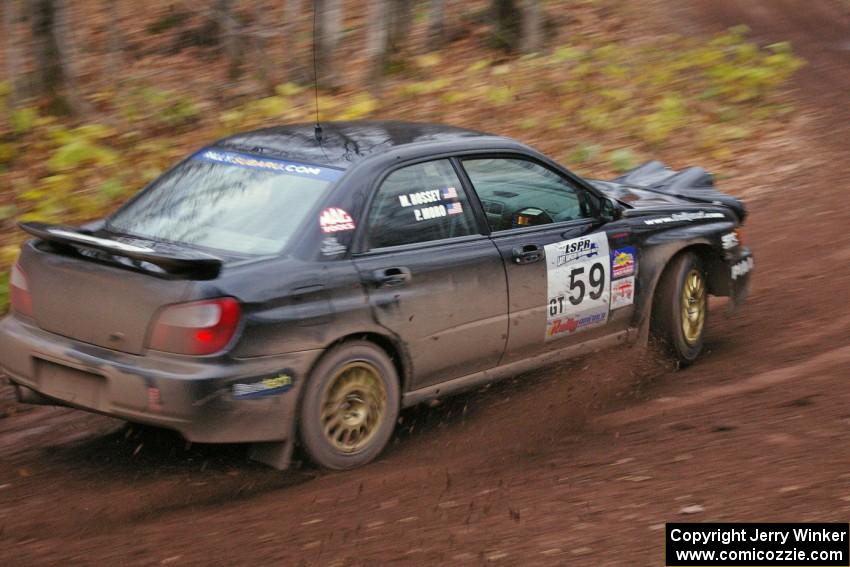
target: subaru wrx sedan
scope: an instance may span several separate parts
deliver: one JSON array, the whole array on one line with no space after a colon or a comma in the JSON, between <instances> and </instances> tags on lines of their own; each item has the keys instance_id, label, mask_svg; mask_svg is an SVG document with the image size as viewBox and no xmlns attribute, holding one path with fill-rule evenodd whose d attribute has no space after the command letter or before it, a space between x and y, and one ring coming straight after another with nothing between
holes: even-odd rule
<instances>
[{"instance_id":1,"label":"subaru wrx sedan","mask_svg":"<svg viewBox=\"0 0 850 567\"><path fill-rule=\"evenodd\" d=\"M390 439L400 408L467 389L602 347L622 347L652 333L681 364L691 364L702 350L710 295L730 296L734 306L746 297L753 260L738 231L747 214L740 201L715 189L712 177L699 167L676 171L652 161L610 182L584 179L522 143L503 137L441 125L392 122L355 122L275 127L229 137L193 153L104 220L77 227L30 222L20 226L34 237L25 243L11 275L12 312L0 324L0 365L24 402L63 405L175 430L193 442L251 442L253 458L283 469L298 442L316 464L333 469L353 468L375 459Z\"/></svg>"}]
</instances>

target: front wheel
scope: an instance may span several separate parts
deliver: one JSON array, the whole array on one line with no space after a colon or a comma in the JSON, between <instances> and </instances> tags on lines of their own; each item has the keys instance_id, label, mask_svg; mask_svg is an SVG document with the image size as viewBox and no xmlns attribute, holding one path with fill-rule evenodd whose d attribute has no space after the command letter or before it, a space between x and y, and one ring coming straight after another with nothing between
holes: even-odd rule
<instances>
[{"instance_id":1,"label":"front wheel","mask_svg":"<svg viewBox=\"0 0 850 567\"><path fill-rule=\"evenodd\" d=\"M651 326L652 333L680 365L685 366L694 362L702 350L708 313L708 298L706 273L699 258L694 253L684 253L673 259L663 274L656 293Z\"/></svg>"},{"instance_id":2,"label":"front wheel","mask_svg":"<svg viewBox=\"0 0 850 567\"><path fill-rule=\"evenodd\" d=\"M299 421L299 429L302 443L314 464L330 469L350 469L369 463L381 452L391 437L398 414L400 397L397 372L392 362L383 350L368 342L358 341L341 344L328 352L313 371L304 393Z\"/></svg>"}]
</instances>

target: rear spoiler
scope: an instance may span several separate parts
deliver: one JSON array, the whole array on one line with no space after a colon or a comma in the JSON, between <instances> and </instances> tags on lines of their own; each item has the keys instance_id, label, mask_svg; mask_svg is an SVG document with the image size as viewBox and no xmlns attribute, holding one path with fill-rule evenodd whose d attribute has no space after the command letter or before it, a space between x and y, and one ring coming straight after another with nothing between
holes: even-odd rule
<instances>
[{"instance_id":1,"label":"rear spoiler","mask_svg":"<svg viewBox=\"0 0 850 567\"><path fill-rule=\"evenodd\" d=\"M212 279L218 275L223 263L220 258L196 250L178 249L164 251L95 236L77 228L38 222L24 222L17 225L24 231L59 248L83 249L104 252L110 255L124 257L140 262L150 263L160 268L166 276L199 279ZM137 269L143 269L143 266L133 266ZM154 271L153 275L161 275Z\"/></svg>"}]
</instances>

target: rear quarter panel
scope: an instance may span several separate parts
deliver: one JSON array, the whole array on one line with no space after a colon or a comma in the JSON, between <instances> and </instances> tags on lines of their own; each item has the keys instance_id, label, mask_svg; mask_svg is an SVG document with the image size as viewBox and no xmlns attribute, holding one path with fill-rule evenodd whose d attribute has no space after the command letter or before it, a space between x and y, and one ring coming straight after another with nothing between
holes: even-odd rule
<instances>
[{"instance_id":1,"label":"rear quarter panel","mask_svg":"<svg viewBox=\"0 0 850 567\"><path fill-rule=\"evenodd\" d=\"M340 338L356 332L370 332L374 326L367 299L355 268L350 260L319 262L289 260L273 261L232 271L216 281L203 283L202 296L233 295L243 302L243 327L239 338L230 353L232 357L243 358L270 356L301 351L326 348Z\"/></svg>"}]
</instances>

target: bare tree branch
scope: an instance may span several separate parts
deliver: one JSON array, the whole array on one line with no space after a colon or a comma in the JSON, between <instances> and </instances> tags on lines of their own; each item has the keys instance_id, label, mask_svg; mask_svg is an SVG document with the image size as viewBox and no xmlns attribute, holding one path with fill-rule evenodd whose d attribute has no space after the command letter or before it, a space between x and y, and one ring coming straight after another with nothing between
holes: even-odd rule
<instances>
[{"instance_id":1,"label":"bare tree branch","mask_svg":"<svg viewBox=\"0 0 850 567\"><path fill-rule=\"evenodd\" d=\"M522 9L522 19L521 50L525 53L535 53L541 51L543 44L543 12L540 0L523 0Z\"/></svg>"},{"instance_id":2,"label":"bare tree branch","mask_svg":"<svg viewBox=\"0 0 850 567\"><path fill-rule=\"evenodd\" d=\"M372 89L377 90L386 65L386 60L388 45L388 25L390 6L390 0L370 0L368 5L367 54L369 62L369 82Z\"/></svg>"},{"instance_id":3,"label":"bare tree branch","mask_svg":"<svg viewBox=\"0 0 850 567\"><path fill-rule=\"evenodd\" d=\"M231 79L238 77L241 72L242 60L242 47L237 31L237 23L232 14L231 0L216 0L215 7L215 20L218 25L220 43L228 60L228 74Z\"/></svg>"},{"instance_id":4,"label":"bare tree branch","mask_svg":"<svg viewBox=\"0 0 850 567\"><path fill-rule=\"evenodd\" d=\"M304 72L298 52L298 25L300 21L302 0L285 0L283 29L284 37L284 61L287 61L287 79L296 82L302 82L304 79Z\"/></svg>"},{"instance_id":5,"label":"bare tree branch","mask_svg":"<svg viewBox=\"0 0 850 567\"><path fill-rule=\"evenodd\" d=\"M429 5L428 21L427 46L427 50L435 50L443 47L445 40L445 0L430 0Z\"/></svg>"},{"instance_id":6,"label":"bare tree branch","mask_svg":"<svg viewBox=\"0 0 850 567\"><path fill-rule=\"evenodd\" d=\"M342 28L342 5L341 0L314 0L314 7L316 14L316 56L318 68L318 81L321 86L332 89L340 88L340 81L335 61L335 53L340 39Z\"/></svg>"},{"instance_id":7,"label":"bare tree branch","mask_svg":"<svg viewBox=\"0 0 850 567\"><path fill-rule=\"evenodd\" d=\"M15 38L15 26L18 15L18 4L17 0L4 0L3 5L3 31L5 39L5 52L6 74L10 90L9 100L13 108L17 104L19 95L18 86L18 78L19 56L17 45Z\"/></svg>"}]
</instances>

